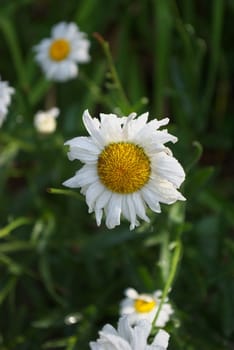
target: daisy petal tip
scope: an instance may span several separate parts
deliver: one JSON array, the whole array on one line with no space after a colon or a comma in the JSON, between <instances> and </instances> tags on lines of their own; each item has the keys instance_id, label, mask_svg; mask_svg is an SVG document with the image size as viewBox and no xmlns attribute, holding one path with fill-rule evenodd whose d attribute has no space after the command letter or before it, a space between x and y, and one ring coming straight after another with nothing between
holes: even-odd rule
<instances>
[{"instance_id":1,"label":"daisy petal tip","mask_svg":"<svg viewBox=\"0 0 234 350\"><path fill-rule=\"evenodd\" d=\"M135 119L135 118L137 115L137 113L133 112L129 114L128 117L130 120Z\"/></svg>"},{"instance_id":2,"label":"daisy petal tip","mask_svg":"<svg viewBox=\"0 0 234 350\"><path fill-rule=\"evenodd\" d=\"M125 296L131 299L134 299L138 297L138 292L133 288L127 288L124 292Z\"/></svg>"},{"instance_id":3,"label":"daisy petal tip","mask_svg":"<svg viewBox=\"0 0 234 350\"><path fill-rule=\"evenodd\" d=\"M167 347L168 345L169 339L169 335L165 330L161 329L160 329L156 337L155 338L156 342L157 342L156 344L161 347L161 346L163 347Z\"/></svg>"},{"instance_id":4,"label":"daisy petal tip","mask_svg":"<svg viewBox=\"0 0 234 350\"><path fill-rule=\"evenodd\" d=\"M90 110L86 109L85 110L83 113L83 115L89 115L90 117L89 111Z\"/></svg>"},{"instance_id":5,"label":"daisy petal tip","mask_svg":"<svg viewBox=\"0 0 234 350\"><path fill-rule=\"evenodd\" d=\"M174 144L177 143L178 139L175 135L172 140L171 138L171 142Z\"/></svg>"}]
</instances>

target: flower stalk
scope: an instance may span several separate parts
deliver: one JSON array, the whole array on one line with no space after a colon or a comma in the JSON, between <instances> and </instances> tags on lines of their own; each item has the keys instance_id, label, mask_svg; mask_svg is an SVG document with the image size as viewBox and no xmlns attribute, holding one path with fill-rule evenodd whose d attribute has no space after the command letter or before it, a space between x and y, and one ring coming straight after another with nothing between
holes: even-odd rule
<instances>
[{"instance_id":1,"label":"flower stalk","mask_svg":"<svg viewBox=\"0 0 234 350\"><path fill-rule=\"evenodd\" d=\"M93 35L97 40L101 46L106 57L108 65L109 70L111 74L112 79L115 85L115 86L119 93L119 97L121 98L125 111L127 114L131 112L131 106L122 86L116 69L113 60L110 50L109 44L100 34L95 32Z\"/></svg>"},{"instance_id":2,"label":"flower stalk","mask_svg":"<svg viewBox=\"0 0 234 350\"><path fill-rule=\"evenodd\" d=\"M156 314L152 323L152 328L151 333L155 326L156 322L160 312L170 290L174 280L178 267L179 261L180 261L182 246L180 239L177 239L174 243L174 254L173 254L171 266L169 275L164 288L159 306L157 310Z\"/></svg>"},{"instance_id":3,"label":"flower stalk","mask_svg":"<svg viewBox=\"0 0 234 350\"><path fill-rule=\"evenodd\" d=\"M174 281L178 268L181 256L182 250L181 233L182 235L183 230L183 226L185 215L185 204L180 202L179 211L176 218L172 218L169 214L169 220L174 221L175 228L176 232L176 240L170 244L171 248L175 248L172 256L171 261L169 272L165 285L157 312L152 323L152 327L151 332L151 334L156 326L156 322L158 318L161 309L170 291ZM171 213L173 209L173 207L172 206Z\"/></svg>"}]
</instances>

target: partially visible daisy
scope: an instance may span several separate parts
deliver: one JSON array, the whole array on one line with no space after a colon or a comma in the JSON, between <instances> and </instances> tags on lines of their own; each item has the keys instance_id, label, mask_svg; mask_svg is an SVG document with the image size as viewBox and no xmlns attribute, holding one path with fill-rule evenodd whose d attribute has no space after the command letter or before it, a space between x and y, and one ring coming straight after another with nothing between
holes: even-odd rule
<instances>
[{"instance_id":1,"label":"partially visible daisy","mask_svg":"<svg viewBox=\"0 0 234 350\"><path fill-rule=\"evenodd\" d=\"M78 75L78 63L87 63L90 59L89 52L90 43L85 33L79 31L78 26L74 23L61 22L53 27L51 33L51 38L44 39L35 47L36 55L36 60L41 66L44 73L49 80L60 81L65 81L74 78Z\"/></svg>"},{"instance_id":2,"label":"partially visible daisy","mask_svg":"<svg viewBox=\"0 0 234 350\"><path fill-rule=\"evenodd\" d=\"M132 326L129 322L128 317L123 317L119 319L117 330L109 324L105 325L99 333L99 337L96 342L90 342L90 346L91 350L166 350L168 346L169 336L167 332L163 330L159 330L159 331L154 338L151 344L148 344L147 341L152 325L147 320L143 320L139 321L136 325Z\"/></svg>"},{"instance_id":3,"label":"partially visible daisy","mask_svg":"<svg viewBox=\"0 0 234 350\"><path fill-rule=\"evenodd\" d=\"M138 320L142 319L146 319L150 322L153 321L158 309L160 303L162 292L158 290L151 294L139 294L136 290L132 288L128 288L125 292L126 298L121 302L120 307L120 315L128 315L131 324L135 324ZM163 304L158 316L155 326L160 327L164 327L169 320L171 315L173 314L173 309L167 299Z\"/></svg>"},{"instance_id":4,"label":"partially visible daisy","mask_svg":"<svg viewBox=\"0 0 234 350\"><path fill-rule=\"evenodd\" d=\"M49 110L45 111L41 111L37 112L34 118L34 123L35 127L39 133L46 134L53 133L56 129L57 124L56 119L58 117L59 113L59 109L55 107Z\"/></svg>"},{"instance_id":5,"label":"partially visible daisy","mask_svg":"<svg viewBox=\"0 0 234 350\"><path fill-rule=\"evenodd\" d=\"M168 117L159 121L155 119L147 123L148 113L143 114L136 118L136 113L132 113L127 117L119 117L114 114L100 114L100 120L91 118L87 109L83 115L83 121L90 137L76 137L64 143L69 146L68 158L72 160L77 159L84 163L83 167L71 178L62 184L72 188L81 187L81 193L85 195L90 213L95 212L97 225L100 225L104 210L106 217L106 226L111 229L120 224L121 213L130 223L130 230L139 225L137 217L148 222L149 218L146 214L146 206L155 212L161 212L160 203L172 204L178 200L185 200L181 193L177 190L186 177L183 168L164 144L169 141L176 142L177 138L168 133L166 129L159 131L159 127L168 123Z\"/></svg>"},{"instance_id":6,"label":"partially visible daisy","mask_svg":"<svg viewBox=\"0 0 234 350\"><path fill-rule=\"evenodd\" d=\"M4 121L8 112L8 108L10 104L11 100L11 96L14 92L15 91L14 88L10 87L8 82L4 81L0 81L0 128Z\"/></svg>"}]
</instances>

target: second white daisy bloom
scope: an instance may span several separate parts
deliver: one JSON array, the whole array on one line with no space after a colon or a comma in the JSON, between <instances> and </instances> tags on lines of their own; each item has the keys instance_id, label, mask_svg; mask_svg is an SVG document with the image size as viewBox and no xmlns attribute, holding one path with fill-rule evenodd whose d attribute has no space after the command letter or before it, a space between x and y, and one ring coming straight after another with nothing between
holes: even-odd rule
<instances>
[{"instance_id":1,"label":"second white daisy bloom","mask_svg":"<svg viewBox=\"0 0 234 350\"><path fill-rule=\"evenodd\" d=\"M41 66L47 79L57 81L66 81L76 77L78 74L78 63L85 63L90 60L89 51L90 43L85 33L79 31L78 26L74 23L61 22L53 27L51 33L51 38L44 39L34 48L36 52L36 60Z\"/></svg>"},{"instance_id":2,"label":"second white daisy bloom","mask_svg":"<svg viewBox=\"0 0 234 350\"><path fill-rule=\"evenodd\" d=\"M161 299L162 291L158 290L151 294L139 294L136 290L132 288L128 288L125 292L126 298L121 302L120 307L120 315L128 315L130 324L134 324L141 319L146 319L150 322L153 321L158 310ZM169 320L174 311L167 299L163 304L160 311L155 325L158 327L164 327Z\"/></svg>"},{"instance_id":3,"label":"second white daisy bloom","mask_svg":"<svg viewBox=\"0 0 234 350\"><path fill-rule=\"evenodd\" d=\"M46 111L41 111L37 112L34 118L34 125L38 132L44 134L48 134L53 133L56 129L57 124L56 119L57 118L59 114L59 109L56 107L54 107Z\"/></svg>"},{"instance_id":4,"label":"second white daisy bloom","mask_svg":"<svg viewBox=\"0 0 234 350\"><path fill-rule=\"evenodd\" d=\"M73 188L81 187L81 193L85 195L90 213L95 212L97 225L100 225L104 211L106 218L106 226L111 229L120 224L121 213L130 223L130 229L133 229L140 224L137 218L150 222L146 213L147 206L155 212L161 212L160 203L172 204L178 200L185 200L181 193L177 190L186 177L182 167L164 144L169 141L176 142L177 138L170 134L166 130L158 131L159 127L168 123L169 119L153 120L147 123L148 113L141 114L137 119L135 112L126 117L119 117L114 114L100 114L100 120L91 117L86 109L83 115L83 122L90 136L73 138L65 143L70 148L68 155L70 160L77 159L84 163L83 168L76 172L75 176L64 182L65 186Z\"/></svg>"},{"instance_id":5,"label":"second white daisy bloom","mask_svg":"<svg viewBox=\"0 0 234 350\"><path fill-rule=\"evenodd\" d=\"M168 346L169 338L169 334L163 330L159 330L159 331L154 338L151 344L148 344L147 340L151 330L152 324L145 320L138 321L136 325L130 325L128 317L123 317L119 319L117 330L109 324L105 325L99 333L99 337L96 342L90 342L90 346L91 350L166 350Z\"/></svg>"},{"instance_id":6,"label":"second white daisy bloom","mask_svg":"<svg viewBox=\"0 0 234 350\"><path fill-rule=\"evenodd\" d=\"M0 126L1 128L2 124L6 118L6 116L8 112L8 108L11 102L11 97L15 90L13 89L15 88L10 87L8 82L4 81L0 81Z\"/></svg>"}]
</instances>

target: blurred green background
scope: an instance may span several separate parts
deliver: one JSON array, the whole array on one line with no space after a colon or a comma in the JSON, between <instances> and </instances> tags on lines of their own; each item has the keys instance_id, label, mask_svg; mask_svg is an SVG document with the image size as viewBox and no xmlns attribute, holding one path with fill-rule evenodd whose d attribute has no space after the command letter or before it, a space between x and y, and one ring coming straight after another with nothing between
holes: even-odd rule
<instances>
[{"instance_id":1,"label":"blurred green background","mask_svg":"<svg viewBox=\"0 0 234 350\"><path fill-rule=\"evenodd\" d=\"M134 287L142 293L164 288L170 261L170 243L173 239L178 224L183 226L183 254L170 297L176 311L167 329L171 335L169 349L208 350L234 349L234 252L233 229L234 225L233 182L233 98L234 54L233 39L234 0L134 0L111 0L104 2L93 0L10 0L0 0L0 76L16 89L7 119L0 132L0 349L34 350L39 349L88 349L88 341L97 339L97 333L105 323L117 324L119 303L126 287ZM124 221L118 229L107 230L104 225L97 229L94 217L88 215L85 201L79 194L71 196L49 193L47 189L51 187L63 189L62 182L72 176L81 164L68 161L63 143L70 138L86 134L81 118L86 107L94 117L100 112L124 111L108 72L106 60L100 45L93 36L93 32L99 32L108 42L122 83L134 111L140 113L149 110L151 118L170 117L169 131L179 137L179 142L171 148L188 173L182 192L187 199L185 224L181 224L179 205L162 206L163 214L151 214L151 224L144 224L136 231L130 231ZM46 81L34 60L33 47L42 39L50 36L51 27L61 21L75 21L82 32L86 32L91 42L91 63L80 66L80 74L77 79L61 84L56 84ZM33 125L34 114L40 109L45 109L55 105L61 109L57 131L49 136L38 135Z\"/></svg>"}]
</instances>

